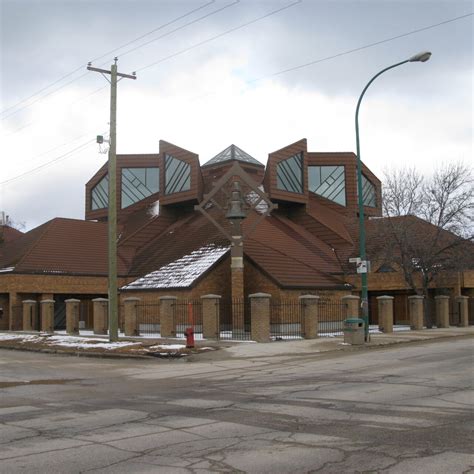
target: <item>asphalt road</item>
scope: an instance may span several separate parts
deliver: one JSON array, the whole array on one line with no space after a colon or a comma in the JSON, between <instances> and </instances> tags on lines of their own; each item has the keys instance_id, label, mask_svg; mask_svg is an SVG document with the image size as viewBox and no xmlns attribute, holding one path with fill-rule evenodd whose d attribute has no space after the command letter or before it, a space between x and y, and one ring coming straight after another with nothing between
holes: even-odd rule
<instances>
[{"instance_id":1,"label":"asphalt road","mask_svg":"<svg viewBox=\"0 0 474 474\"><path fill-rule=\"evenodd\" d=\"M78 473L83 472L119 473L181 473L216 472L291 473L310 472L333 473L374 472L401 473L474 473L472 449L473 405L473 339L462 338L353 352L275 356L245 359L182 361L152 360L148 361L91 359L0 350L0 472Z\"/></svg>"}]
</instances>

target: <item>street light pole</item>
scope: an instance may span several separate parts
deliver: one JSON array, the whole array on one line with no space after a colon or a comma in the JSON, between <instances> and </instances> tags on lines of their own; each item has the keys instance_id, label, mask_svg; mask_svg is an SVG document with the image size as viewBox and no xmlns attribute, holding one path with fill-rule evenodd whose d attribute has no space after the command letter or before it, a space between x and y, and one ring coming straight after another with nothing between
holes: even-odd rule
<instances>
[{"instance_id":1,"label":"street light pole","mask_svg":"<svg viewBox=\"0 0 474 474\"><path fill-rule=\"evenodd\" d=\"M365 232L364 209L362 179L362 168L360 150L359 127L359 112L361 101L370 85L374 82L375 79L385 72L409 62L426 62L431 57L431 52L421 52L404 61L392 65L382 70L375 75L371 79L364 88L358 100L356 109L355 118L356 145L357 159L357 178L358 200L359 222L359 250L361 262L361 297L362 317L364 321L365 333L365 340L368 341L369 328L368 293L367 273L368 267L366 263L366 237Z\"/></svg>"}]
</instances>

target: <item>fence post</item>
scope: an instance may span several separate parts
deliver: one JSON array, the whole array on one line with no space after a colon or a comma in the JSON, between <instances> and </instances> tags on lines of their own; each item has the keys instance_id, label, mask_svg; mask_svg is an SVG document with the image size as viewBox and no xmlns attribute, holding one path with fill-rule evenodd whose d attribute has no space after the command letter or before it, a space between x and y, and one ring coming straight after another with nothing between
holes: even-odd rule
<instances>
[{"instance_id":1,"label":"fence post","mask_svg":"<svg viewBox=\"0 0 474 474\"><path fill-rule=\"evenodd\" d=\"M176 333L176 330L174 318L174 306L177 301L177 297L171 296L164 296L159 298L160 302L160 331L161 337L175 337Z\"/></svg>"},{"instance_id":2,"label":"fence post","mask_svg":"<svg viewBox=\"0 0 474 474\"><path fill-rule=\"evenodd\" d=\"M257 342L270 342L270 305L271 295L264 293L256 293L249 296L251 303L251 339Z\"/></svg>"},{"instance_id":3,"label":"fence post","mask_svg":"<svg viewBox=\"0 0 474 474\"><path fill-rule=\"evenodd\" d=\"M139 329L138 310L137 305L141 298L135 297L128 297L123 300L124 308L124 332L125 336L139 336Z\"/></svg>"},{"instance_id":4,"label":"fence post","mask_svg":"<svg viewBox=\"0 0 474 474\"><path fill-rule=\"evenodd\" d=\"M41 331L50 334L54 334L54 305L55 301L51 299L46 299L41 301Z\"/></svg>"},{"instance_id":5,"label":"fence post","mask_svg":"<svg viewBox=\"0 0 474 474\"><path fill-rule=\"evenodd\" d=\"M202 314L203 334L203 338L207 339L218 338L220 331L220 322L219 318L220 314L220 302L221 296L217 295L209 294L207 295L201 296L202 304Z\"/></svg>"},{"instance_id":6,"label":"fence post","mask_svg":"<svg viewBox=\"0 0 474 474\"><path fill-rule=\"evenodd\" d=\"M360 303L360 297L355 295L347 295L342 297L342 301L344 305L345 303L346 309L346 319L349 318L359 317Z\"/></svg>"},{"instance_id":7,"label":"fence post","mask_svg":"<svg viewBox=\"0 0 474 474\"><path fill-rule=\"evenodd\" d=\"M437 328L449 328L449 296L441 295L435 296L436 312L436 324Z\"/></svg>"},{"instance_id":8,"label":"fence post","mask_svg":"<svg viewBox=\"0 0 474 474\"><path fill-rule=\"evenodd\" d=\"M92 300L93 304L93 328L94 334L102 335L107 334L108 330L107 318L108 310L108 299L104 298L96 298Z\"/></svg>"},{"instance_id":9,"label":"fence post","mask_svg":"<svg viewBox=\"0 0 474 474\"><path fill-rule=\"evenodd\" d=\"M423 330L423 304L424 296L420 295L413 295L408 297L409 305L409 310L410 326L412 330Z\"/></svg>"},{"instance_id":10,"label":"fence post","mask_svg":"<svg viewBox=\"0 0 474 474\"><path fill-rule=\"evenodd\" d=\"M394 321L393 312L393 303L394 297L385 295L376 298L378 303L378 322L379 330L385 333L393 333L393 319Z\"/></svg>"},{"instance_id":11,"label":"fence post","mask_svg":"<svg viewBox=\"0 0 474 474\"><path fill-rule=\"evenodd\" d=\"M302 320L304 331L303 337L306 339L313 339L318 337L318 310L319 296L311 295L301 295L299 299L302 305Z\"/></svg>"},{"instance_id":12,"label":"fence post","mask_svg":"<svg viewBox=\"0 0 474 474\"><path fill-rule=\"evenodd\" d=\"M23 300L23 331L32 331L34 328L34 313L36 310L36 301L32 300Z\"/></svg>"},{"instance_id":13,"label":"fence post","mask_svg":"<svg viewBox=\"0 0 474 474\"><path fill-rule=\"evenodd\" d=\"M457 296L456 295L455 300L456 305L458 305L459 317L459 326L461 327L465 327L469 326L468 309L468 303L469 297L467 296Z\"/></svg>"},{"instance_id":14,"label":"fence post","mask_svg":"<svg viewBox=\"0 0 474 474\"><path fill-rule=\"evenodd\" d=\"M69 299L65 300L66 308L66 330L67 334L72 335L79 335L79 311L80 299Z\"/></svg>"}]
</instances>

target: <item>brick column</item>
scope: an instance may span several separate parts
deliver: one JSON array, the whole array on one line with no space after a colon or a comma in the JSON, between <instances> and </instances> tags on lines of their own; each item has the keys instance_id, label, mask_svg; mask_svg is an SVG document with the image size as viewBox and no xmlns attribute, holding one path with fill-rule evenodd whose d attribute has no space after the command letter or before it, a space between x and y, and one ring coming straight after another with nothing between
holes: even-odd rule
<instances>
[{"instance_id":1,"label":"brick column","mask_svg":"<svg viewBox=\"0 0 474 474\"><path fill-rule=\"evenodd\" d=\"M465 327L469 326L468 309L468 303L469 297L467 296L456 296L455 298L455 302L458 308L459 314L459 326L461 327Z\"/></svg>"},{"instance_id":2,"label":"brick column","mask_svg":"<svg viewBox=\"0 0 474 474\"><path fill-rule=\"evenodd\" d=\"M393 333L393 303L394 297L390 296L380 296L376 298L378 303L378 320L379 330L385 333Z\"/></svg>"},{"instance_id":3,"label":"brick column","mask_svg":"<svg viewBox=\"0 0 474 474\"><path fill-rule=\"evenodd\" d=\"M67 334L72 335L79 335L79 320L80 304L80 300L76 299L69 299L65 300L66 308L66 330Z\"/></svg>"},{"instance_id":4,"label":"brick column","mask_svg":"<svg viewBox=\"0 0 474 474\"><path fill-rule=\"evenodd\" d=\"M164 296L159 298L160 302L160 329L161 337L175 337L176 333L176 329L174 319L174 306L177 300L177 297L171 296Z\"/></svg>"},{"instance_id":5,"label":"brick column","mask_svg":"<svg viewBox=\"0 0 474 474\"><path fill-rule=\"evenodd\" d=\"M270 342L270 307L271 295L264 293L256 293L249 296L251 303L251 339L257 342Z\"/></svg>"},{"instance_id":6,"label":"brick column","mask_svg":"<svg viewBox=\"0 0 474 474\"><path fill-rule=\"evenodd\" d=\"M108 299L104 298L96 298L92 300L93 304L93 328L94 334L103 335L108 333Z\"/></svg>"},{"instance_id":7,"label":"brick column","mask_svg":"<svg viewBox=\"0 0 474 474\"><path fill-rule=\"evenodd\" d=\"M137 304L140 302L140 298L134 297L128 297L123 300L124 308L124 330L125 336L139 336L139 328L138 311Z\"/></svg>"},{"instance_id":8,"label":"brick column","mask_svg":"<svg viewBox=\"0 0 474 474\"><path fill-rule=\"evenodd\" d=\"M30 331L34 330L35 324L36 302L35 300L23 300L23 331Z\"/></svg>"},{"instance_id":9,"label":"brick column","mask_svg":"<svg viewBox=\"0 0 474 474\"><path fill-rule=\"evenodd\" d=\"M215 339L219 338L220 332L220 302L221 296L217 295L209 294L201 297L202 303L203 332L203 337L206 339Z\"/></svg>"},{"instance_id":10,"label":"brick column","mask_svg":"<svg viewBox=\"0 0 474 474\"><path fill-rule=\"evenodd\" d=\"M22 313L18 313L17 308L21 306L22 304L19 294L10 292L9 295L9 303L8 307L9 323L9 331L21 330L22 326L22 320L23 318Z\"/></svg>"},{"instance_id":11,"label":"brick column","mask_svg":"<svg viewBox=\"0 0 474 474\"><path fill-rule=\"evenodd\" d=\"M439 295L441 296L435 296L436 316L436 326L439 328L449 328L449 296Z\"/></svg>"},{"instance_id":12,"label":"brick column","mask_svg":"<svg viewBox=\"0 0 474 474\"><path fill-rule=\"evenodd\" d=\"M358 319L360 312L360 297L355 295L347 295L342 297L342 301L345 305L346 307L346 318L352 318L357 317Z\"/></svg>"},{"instance_id":13,"label":"brick column","mask_svg":"<svg viewBox=\"0 0 474 474\"><path fill-rule=\"evenodd\" d=\"M304 331L302 331L305 339L313 339L318 337L318 310L319 296L311 295L301 295L299 299L302 305L302 320Z\"/></svg>"},{"instance_id":14,"label":"brick column","mask_svg":"<svg viewBox=\"0 0 474 474\"><path fill-rule=\"evenodd\" d=\"M46 299L41 301L41 331L50 334L54 334L54 305L55 301L51 299Z\"/></svg>"},{"instance_id":15,"label":"brick column","mask_svg":"<svg viewBox=\"0 0 474 474\"><path fill-rule=\"evenodd\" d=\"M423 311L423 304L424 296L418 295L408 296L410 326L412 330L422 330L424 326L423 325L423 318L424 320Z\"/></svg>"}]
</instances>

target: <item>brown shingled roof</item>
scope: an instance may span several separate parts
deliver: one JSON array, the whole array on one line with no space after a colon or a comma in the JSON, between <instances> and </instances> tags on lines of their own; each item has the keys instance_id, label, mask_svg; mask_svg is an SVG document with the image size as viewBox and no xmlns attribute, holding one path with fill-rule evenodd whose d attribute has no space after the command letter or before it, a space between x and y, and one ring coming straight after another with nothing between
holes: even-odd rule
<instances>
[{"instance_id":1,"label":"brown shingled roof","mask_svg":"<svg viewBox=\"0 0 474 474\"><path fill-rule=\"evenodd\" d=\"M24 273L82 274L87 275L107 275L107 224L103 223L61 218L56 218L29 232L6 248L2 261L2 267L15 266L14 272ZM119 258L118 265L119 274L126 274L126 268Z\"/></svg>"}]
</instances>

